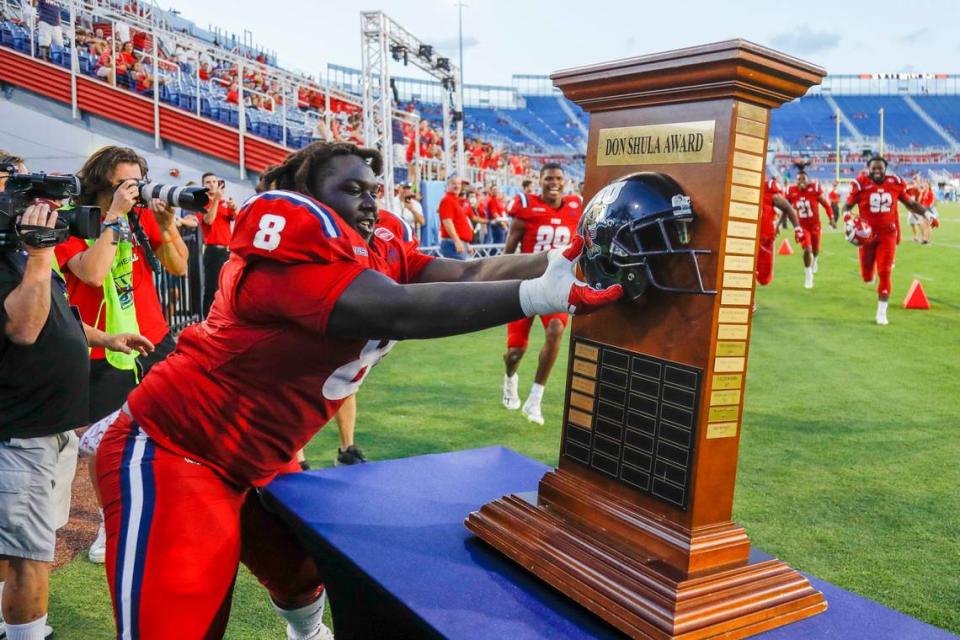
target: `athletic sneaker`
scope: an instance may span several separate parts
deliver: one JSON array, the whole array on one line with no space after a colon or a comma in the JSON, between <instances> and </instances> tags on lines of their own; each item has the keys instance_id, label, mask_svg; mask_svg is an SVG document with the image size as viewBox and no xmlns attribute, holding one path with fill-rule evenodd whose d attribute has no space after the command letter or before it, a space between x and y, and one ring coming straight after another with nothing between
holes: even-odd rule
<instances>
[{"instance_id":1,"label":"athletic sneaker","mask_svg":"<svg viewBox=\"0 0 960 640\"><path fill-rule=\"evenodd\" d=\"M44 640L52 640L55 636L53 628L49 625L45 625L44 630ZM4 640L7 638L6 627L5 623L0 618L0 640Z\"/></svg>"},{"instance_id":2,"label":"athletic sneaker","mask_svg":"<svg viewBox=\"0 0 960 640\"><path fill-rule=\"evenodd\" d=\"M88 552L88 558L90 562L100 564L104 563L105 559L106 543L104 524L101 522L99 526L97 536L90 548Z\"/></svg>"},{"instance_id":3,"label":"athletic sneaker","mask_svg":"<svg viewBox=\"0 0 960 640\"><path fill-rule=\"evenodd\" d=\"M504 375L502 402L504 407L509 410L515 410L520 408L521 404L518 392L518 374L511 376Z\"/></svg>"},{"instance_id":4,"label":"athletic sneaker","mask_svg":"<svg viewBox=\"0 0 960 640\"><path fill-rule=\"evenodd\" d=\"M810 270L805 271L804 287L807 289L812 289L814 286L813 270Z\"/></svg>"},{"instance_id":5,"label":"athletic sneaker","mask_svg":"<svg viewBox=\"0 0 960 640\"><path fill-rule=\"evenodd\" d=\"M889 324L886 313L885 311L878 310L876 314L876 323L879 325L887 325Z\"/></svg>"},{"instance_id":6,"label":"athletic sneaker","mask_svg":"<svg viewBox=\"0 0 960 640\"><path fill-rule=\"evenodd\" d=\"M817 273L818 271L818 261L815 257L812 261L812 265L813 273Z\"/></svg>"},{"instance_id":7,"label":"athletic sneaker","mask_svg":"<svg viewBox=\"0 0 960 640\"><path fill-rule=\"evenodd\" d=\"M338 447L338 454L335 460L335 466L347 466L357 464L366 463L367 461L362 451L354 445L349 445L346 450L340 450Z\"/></svg>"},{"instance_id":8,"label":"athletic sneaker","mask_svg":"<svg viewBox=\"0 0 960 640\"><path fill-rule=\"evenodd\" d=\"M544 420L541 409L541 404L537 401L532 401L529 399L523 404L522 411L523 415L531 422L542 426L544 424Z\"/></svg>"},{"instance_id":9,"label":"athletic sneaker","mask_svg":"<svg viewBox=\"0 0 960 640\"><path fill-rule=\"evenodd\" d=\"M305 637L297 635L288 623L287 632L287 636L288 640L335 640L333 632L325 625L321 622L315 630L309 635Z\"/></svg>"}]
</instances>

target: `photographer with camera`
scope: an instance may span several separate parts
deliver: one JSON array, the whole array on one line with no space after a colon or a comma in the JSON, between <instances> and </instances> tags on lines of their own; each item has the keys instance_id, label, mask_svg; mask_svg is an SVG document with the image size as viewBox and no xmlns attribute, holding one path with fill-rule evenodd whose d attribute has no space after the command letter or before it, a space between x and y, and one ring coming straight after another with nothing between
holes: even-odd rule
<instances>
[{"instance_id":1,"label":"photographer with camera","mask_svg":"<svg viewBox=\"0 0 960 640\"><path fill-rule=\"evenodd\" d=\"M227 200L224 190L225 182L212 172L203 173L201 181L209 197L209 202L204 211L197 214L203 237L204 246L202 259L203 267L203 308L202 317L206 318L218 288L220 270L229 258L228 247L232 233L231 223L237 214L231 200Z\"/></svg>"},{"instance_id":2,"label":"photographer with camera","mask_svg":"<svg viewBox=\"0 0 960 640\"><path fill-rule=\"evenodd\" d=\"M79 228L73 223L57 223L59 213L51 208L50 200L76 193L77 180L71 176L18 175L25 169L21 162L0 162L0 172L6 191L0 197L0 429L0 612L0 636L12 640L32 640L51 636L53 630L46 624L50 564L54 557L56 530L65 524L69 516L71 484L76 465L77 439L71 430L87 423L89 369L88 344L127 353L135 350L145 355L153 348L149 341L133 333L110 336L80 322L65 299L65 283L54 269L54 244Z\"/></svg>"},{"instance_id":3,"label":"photographer with camera","mask_svg":"<svg viewBox=\"0 0 960 640\"><path fill-rule=\"evenodd\" d=\"M178 231L171 202L182 189L144 184L148 168L145 160L130 148L106 146L91 155L77 174L81 182L81 193L77 204L99 206L101 213L101 235L96 241L73 238L56 247L56 256L65 278L70 301L78 306L81 318L87 323L108 333L141 333L157 347L145 357L93 348L90 352L90 379L89 416L91 421L97 421L120 408L128 395L153 366L174 350L175 344L163 314L153 275L162 268L177 276L186 275L188 251ZM102 562L105 539L102 526L89 554L91 561ZM96 456L90 456L87 469L93 478Z\"/></svg>"}]
</instances>

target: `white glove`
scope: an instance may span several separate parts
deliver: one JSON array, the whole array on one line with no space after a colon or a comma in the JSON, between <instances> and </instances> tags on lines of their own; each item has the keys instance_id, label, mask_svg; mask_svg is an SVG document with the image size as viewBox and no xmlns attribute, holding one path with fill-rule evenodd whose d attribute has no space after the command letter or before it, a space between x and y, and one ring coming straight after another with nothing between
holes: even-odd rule
<instances>
[{"instance_id":1,"label":"white glove","mask_svg":"<svg viewBox=\"0 0 960 640\"><path fill-rule=\"evenodd\" d=\"M520 303L523 312L527 317L549 315L558 313L585 314L620 298L623 293L621 285L614 285L604 290L594 289L576 278L574 268L583 248L583 238L577 234L565 249L552 249L547 253L548 265L541 277L521 282L519 290Z\"/></svg>"}]
</instances>

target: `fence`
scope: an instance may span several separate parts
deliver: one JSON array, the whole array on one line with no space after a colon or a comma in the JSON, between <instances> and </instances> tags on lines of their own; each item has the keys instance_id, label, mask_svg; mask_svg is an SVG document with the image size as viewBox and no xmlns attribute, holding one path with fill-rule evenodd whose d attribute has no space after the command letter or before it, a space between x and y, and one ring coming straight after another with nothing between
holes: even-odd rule
<instances>
[{"instance_id":1,"label":"fence","mask_svg":"<svg viewBox=\"0 0 960 640\"><path fill-rule=\"evenodd\" d=\"M165 270L155 276L155 283L163 313L172 333L175 337L188 325L202 320L203 271L202 266L202 239L199 230L182 228L181 235L189 251L187 275L182 277L172 275Z\"/></svg>"}]
</instances>

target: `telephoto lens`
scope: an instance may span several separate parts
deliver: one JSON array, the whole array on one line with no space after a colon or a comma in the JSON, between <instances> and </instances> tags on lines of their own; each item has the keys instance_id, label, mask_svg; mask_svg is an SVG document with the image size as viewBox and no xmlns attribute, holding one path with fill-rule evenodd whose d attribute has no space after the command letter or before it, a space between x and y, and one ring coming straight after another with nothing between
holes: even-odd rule
<instances>
[{"instance_id":1,"label":"telephoto lens","mask_svg":"<svg viewBox=\"0 0 960 640\"><path fill-rule=\"evenodd\" d=\"M154 198L159 199L169 205L191 211L203 211L209 201L207 190L203 187L189 187L143 182L138 184L141 203L145 206Z\"/></svg>"}]
</instances>

